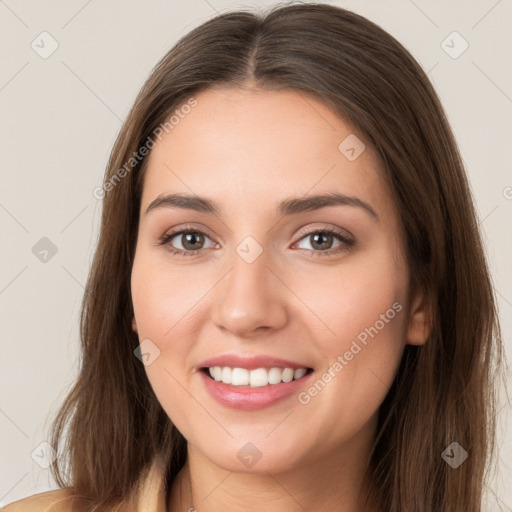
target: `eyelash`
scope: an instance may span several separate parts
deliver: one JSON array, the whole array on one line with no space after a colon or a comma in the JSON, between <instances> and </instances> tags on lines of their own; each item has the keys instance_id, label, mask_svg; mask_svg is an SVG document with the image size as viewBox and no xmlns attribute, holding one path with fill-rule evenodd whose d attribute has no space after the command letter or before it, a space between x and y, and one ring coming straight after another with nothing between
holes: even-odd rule
<instances>
[{"instance_id":1,"label":"eyelash","mask_svg":"<svg viewBox=\"0 0 512 512\"><path fill-rule=\"evenodd\" d=\"M304 234L298 241L315 234L328 234L332 235L337 239L344 244L336 249L323 251L319 250L308 250L314 256L328 256L341 253L350 250L355 245L354 241L348 238L336 229L329 227L315 230ZM178 231L167 233L160 237L158 245L169 245L168 249L173 255L182 256L193 256L200 252L203 249L199 249L191 251L184 251L173 248L169 243L176 236L184 234L196 233L204 235L209 238L208 235L200 230L191 227L187 227Z\"/></svg>"}]
</instances>

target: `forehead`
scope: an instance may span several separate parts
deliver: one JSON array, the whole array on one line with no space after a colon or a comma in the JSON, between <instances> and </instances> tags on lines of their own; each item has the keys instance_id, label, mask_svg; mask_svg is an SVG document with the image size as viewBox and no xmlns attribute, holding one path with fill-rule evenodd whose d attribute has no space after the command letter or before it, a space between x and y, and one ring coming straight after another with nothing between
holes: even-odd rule
<instances>
[{"instance_id":1,"label":"forehead","mask_svg":"<svg viewBox=\"0 0 512 512\"><path fill-rule=\"evenodd\" d=\"M241 205L249 212L272 205L286 197L326 192L337 192L358 197L374 204L376 210L385 208L390 199L374 152L362 135L320 101L301 92L232 88L210 88L194 96L197 104L174 119L173 127L157 141L149 156L144 183L141 210L159 195L178 192L212 197L227 209L234 204L239 213Z\"/></svg>"}]
</instances>

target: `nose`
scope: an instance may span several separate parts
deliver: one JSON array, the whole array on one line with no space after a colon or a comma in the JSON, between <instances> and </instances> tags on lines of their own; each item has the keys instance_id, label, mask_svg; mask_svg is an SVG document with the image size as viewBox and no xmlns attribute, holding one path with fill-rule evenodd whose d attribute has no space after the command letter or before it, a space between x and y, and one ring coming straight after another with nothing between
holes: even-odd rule
<instances>
[{"instance_id":1,"label":"nose","mask_svg":"<svg viewBox=\"0 0 512 512\"><path fill-rule=\"evenodd\" d=\"M242 256L235 251L232 257L232 264L227 274L214 289L212 320L217 327L238 337L252 338L259 335L263 332L268 333L283 328L289 319L289 311L287 306L292 294L283 282L283 277L279 276L279 270L272 264L270 251L266 249L253 261Z\"/></svg>"}]
</instances>

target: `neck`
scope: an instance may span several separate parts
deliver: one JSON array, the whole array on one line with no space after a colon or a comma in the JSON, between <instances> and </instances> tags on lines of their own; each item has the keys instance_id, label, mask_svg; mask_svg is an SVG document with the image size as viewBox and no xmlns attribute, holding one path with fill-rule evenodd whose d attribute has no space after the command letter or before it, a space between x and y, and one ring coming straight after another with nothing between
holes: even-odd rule
<instances>
[{"instance_id":1,"label":"neck","mask_svg":"<svg viewBox=\"0 0 512 512\"><path fill-rule=\"evenodd\" d=\"M341 512L361 510L361 501L367 495L371 484L365 475L365 466L369 458L373 437L375 425L373 421L365 427L366 433L361 431L336 451L331 450L320 458L307 460L299 467L280 472L238 473L225 470L214 463L189 444L188 449L187 461L173 483L170 496L169 511L186 511L209 512L221 510L228 512L243 510L247 512L264 510L268 512L284 512L300 510L311 512L334 510ZM367 512L379 511L376 502L368 505Z\"/></svg>"}]
</instances>

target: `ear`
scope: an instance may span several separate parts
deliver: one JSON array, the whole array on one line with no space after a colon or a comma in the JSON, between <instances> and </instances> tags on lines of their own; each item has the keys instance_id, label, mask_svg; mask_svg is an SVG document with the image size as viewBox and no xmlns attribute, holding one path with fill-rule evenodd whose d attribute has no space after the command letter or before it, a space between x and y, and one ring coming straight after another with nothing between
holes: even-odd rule
<instances>
[{"instance_id":1,"label":"ear","mask_svg":"<svg viewBox=\"0 0 512 512\"><path fill-rule=\"evenodd\" d=\"M406 339L406 344L413 345L421 345L425 344L431 332L431 326L429 325L428 314L428 305L423 292L417 292L412 300L409 315L409 320Z\"/></svg>"},{"instance_id":2,"label":"ear","mask_svg":"<svg viewBox=\"0 0 512 512\"><path fill-rule=\"evenodd\" d=\"M132 320L132 330L137 333L138 333L137 323L136 322L135 317L133 317Z\"/></svg>"}]
</instances>

